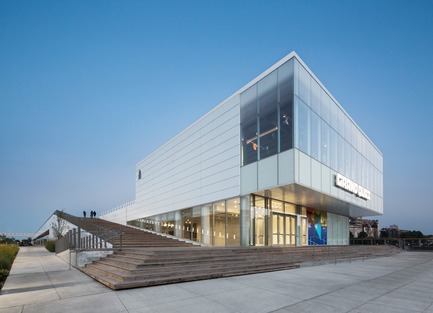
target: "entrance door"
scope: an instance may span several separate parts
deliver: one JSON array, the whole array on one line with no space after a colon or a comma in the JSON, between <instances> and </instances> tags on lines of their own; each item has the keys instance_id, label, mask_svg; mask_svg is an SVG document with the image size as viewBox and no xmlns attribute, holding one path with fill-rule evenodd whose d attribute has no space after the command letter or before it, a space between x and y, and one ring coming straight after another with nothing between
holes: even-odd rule
<instances>
[{"instance_id":1,"label":"entrance door","mask_svg":"<svg viewBox=\"0 0 433 313\"><path fill-rule=\"evenodd\" d=\"M285 216L286 231L285 236L286 234L286 245L296 245L296 233L297 229L296 224L296 216L288 215Z\"/></svg>"},{"instance_id":2,"label":"entrance door","mask_svg":"<svg viewBox=\"0 0 433 313\"><path fill-rule=\"evenodd\" d=\"M278 214L274 213L272 219L273 239L273 245L284 245L284 236L285 232L284 227L285 218L283 214Z\"/></svg>"},{"instance_id":3,"label":"entrance door","mask_svg":"<svg viewBox=\"0 0 433 313\"><path fill-rule=\"evenodd\" d=\"M273 213L272 218L272 223L273 245L296 245L296 216L278 213Z\"/></svg>"}]
</instances>

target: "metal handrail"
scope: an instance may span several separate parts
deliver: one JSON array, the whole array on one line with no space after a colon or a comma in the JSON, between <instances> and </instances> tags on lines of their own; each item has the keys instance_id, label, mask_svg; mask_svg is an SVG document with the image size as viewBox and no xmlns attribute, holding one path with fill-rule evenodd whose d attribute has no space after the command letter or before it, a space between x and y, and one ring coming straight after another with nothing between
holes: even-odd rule
<instances>
[{"instance_id":1,"label":"metal handrail","mask_svg":"<svg viewBox=\"0 0 433 313\"><path fill-rule=\"evenodd\" d=\"M103 241L107 243L108 242L112 244L114 243L113 239L120 236L120 251L123 247L123 235L125 234L122 230L122 226L118 232L93 223L91 218L80 218L61 211L54 211L56 215L70 223L76 226L77 232L77 236L81 233L81 229L93 235L97 238L97 242ZM75 238L75 240L78 244L74 247L71 242L70 233L61 238L57 240L57 243L63 243L64 246L62 251L55 251L58 253L73 248L75 250L81 246L81 238ZM92 248L95 249L95 242L92 243ZM89 230L96 227L96 231L91 231ZM68 240L67 245L65 241Z\"/></svg>"},{"instance_id":2,"label":"metal handrail","mask_svg":"<svg viewBox=\"0 0 433 313\"><path fill-rule=\"evenodd\" d=\"M327 245L327 241L326 241L323 239L317 236L312 236L314 237L310 237L308 238L309 244L309 245L313 246L316 245L320 245L320 244L317 243L312 240L312 239L316 239L317 238L320 242L321 240L321 245L325 245Z\"/></svg>"}]
</instances>

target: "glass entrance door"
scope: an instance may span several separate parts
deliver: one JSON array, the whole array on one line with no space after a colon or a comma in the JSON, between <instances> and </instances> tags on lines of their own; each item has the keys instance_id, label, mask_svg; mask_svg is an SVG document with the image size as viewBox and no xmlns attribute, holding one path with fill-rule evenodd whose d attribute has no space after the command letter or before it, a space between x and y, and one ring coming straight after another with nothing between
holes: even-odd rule
<instances>
[{"instance_id":1,"label":"glass entrance door","mask_svg":"<svg viewBox=\"0 0 433 313\"><path fill-rule=\"evenodd\" d=\"M296 245L296 216L278 213L273 213L272 218L272 231L273 237L272 235L273 240L272 245Z\"/></svg>"},{"instance_id":2,"label":"glass entrance door","mask_svg":"<svg viewBox=\"0 0 433 313\"><path fill-rule=\"evenodd\" d=\"M273 240L273 245L284 245L284 232L285 234L284 227L284 221L285 219L283 214L278 214L274 213L272 218Z\"/></svg>"}]
</instances>

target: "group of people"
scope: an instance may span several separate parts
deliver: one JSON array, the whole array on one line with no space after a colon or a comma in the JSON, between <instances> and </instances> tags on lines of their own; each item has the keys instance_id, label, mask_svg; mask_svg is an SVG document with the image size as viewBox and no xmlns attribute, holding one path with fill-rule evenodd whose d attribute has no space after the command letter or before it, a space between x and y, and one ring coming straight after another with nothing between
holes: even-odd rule
<instances>
[{"instance_id":1,"label":"group of people","mask_svg":"<svg viewBox=\"0 0 433 313\"><path fill-rule=\"evenodd\" d=\"M96 217L96 211L91 210L93 211L90 212L90 216L91 218ZM83 215L85 219L86 217L86 211L83 211Z\"/></svg>"}]
</instances>

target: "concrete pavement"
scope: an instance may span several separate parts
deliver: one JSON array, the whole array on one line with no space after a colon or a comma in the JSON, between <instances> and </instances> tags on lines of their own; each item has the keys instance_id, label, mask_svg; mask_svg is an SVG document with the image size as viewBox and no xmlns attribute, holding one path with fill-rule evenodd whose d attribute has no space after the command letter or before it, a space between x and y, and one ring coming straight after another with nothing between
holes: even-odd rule
<instances>
[{"instance_id":1,"label":"concrete pavement","mask_svg":"<svg viewBox=\"0 0 433 313\"><path fill-rule=\"evenodd\" d=\"M57 312L69 313L88 312L120 313L155 312L275 312L283 313L292 312L406 312L418 312L433 313L433 252L403 252L395 256L310 267L304 267L292 270L210 280L118 291L113 291L98 283L74 268L70 269L67 263L40 247L21 247L10 274L0 294L0 313Z\"/></svg>"}]
</instances>

